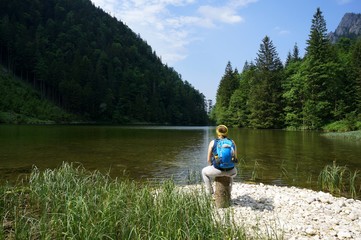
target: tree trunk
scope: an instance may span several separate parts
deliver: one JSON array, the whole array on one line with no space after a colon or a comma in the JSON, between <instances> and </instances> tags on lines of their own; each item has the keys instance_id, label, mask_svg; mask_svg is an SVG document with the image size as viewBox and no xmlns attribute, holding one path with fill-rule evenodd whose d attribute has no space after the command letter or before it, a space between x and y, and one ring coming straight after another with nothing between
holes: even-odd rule
<instances>
[{"instance_id":1,"label":"tree trunk","mask_svg":"<svg viewBox=\"0 0 361 240\"><path fill-rule=\"evenodd\" d=\"M231 194L231 177L223 176L221 177L216 177L215 180L215 203L217 208L226 208L230 206Z\"/></svg>"}]
</instances>

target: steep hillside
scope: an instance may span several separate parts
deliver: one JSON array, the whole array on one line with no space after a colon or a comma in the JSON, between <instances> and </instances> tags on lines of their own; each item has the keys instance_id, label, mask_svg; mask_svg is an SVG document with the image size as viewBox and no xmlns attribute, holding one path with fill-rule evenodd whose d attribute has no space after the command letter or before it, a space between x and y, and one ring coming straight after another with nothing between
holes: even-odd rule
<instances>
[{"instance_id":1,"label":"steep hillside","mask_svg":"<svg viewBox=\"0 0 361 240\"><path fill-rule=\"evenodd\" d=\"M149 45L124 24L93 5L90 0L49 0L45 1L3 0L0 4L0 63L39 91L41 96L48 99L67 111L80 115L90 120L122 123L138 121L143 122L194 125L205 124L207 120L204 95L197 90L187 82L182 80L178 73L163 63Z\"/></svg>"},{"instance_id":2,"label":"steep hillside","mask_svg":"<svg viewBox=\"0 0 361 240\"><path fill-rule=\"evenodd\" d=\"M41 98L40 94L25 83L15 78L0 66L0 123L32 124L40 124L59 123L75 121L77 120L76 116L67 113L52 103Z\"/></svg>"}]
</instances>

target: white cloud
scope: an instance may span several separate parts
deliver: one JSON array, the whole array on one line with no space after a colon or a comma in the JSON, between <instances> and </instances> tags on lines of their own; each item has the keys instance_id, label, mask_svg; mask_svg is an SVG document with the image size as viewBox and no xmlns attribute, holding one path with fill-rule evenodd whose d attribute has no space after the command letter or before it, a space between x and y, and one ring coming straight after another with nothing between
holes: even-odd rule
<instances>
[{"instance_id":1,"label":"white cloud","mask_svg":"<svg viewBox=\"0 0 361 240\"><path fill-rule=\"evenodd\" d=\"M257 2L259 0L230 0L228 4L231 7L236 8L245 7L250 4L253 3Z\"/></svg>"},{"instance_id":2,"label":"white cloud","mask_svg":"<svg viewBox=\"0 0 361 240\"><path fill-rule=\"evenodd\" d=\"M286 35L290 34L290 31L288 30L282 29L282 28L278 26L273 29L279 34L277 35Z\"/></svg>"},{"instance_id":3,"label":"white cloud","mask_svg":"<svg viewBox=\"0 0 361 240\"><path fill-rule=\"evenodd\" d=\"M172 64L187 58L187 46L194 41L199 40L201 36L197 36L197 28L211 28L219 26L221 24L234 24L241 23L243 19L236 10L259 0L231 0L220 6L206 4L202 5L194 0L96 0L92 0L95 5L100 7L105 11L114 16L129 26L134 32L139 33L144 40L148 42L165 63ZM183 14L182 11L188 11Z\"/></svg>"},{"instance_id":4,"label":"white cloud","mask_svg":"<svg viewBox=\"0 0 361 240\"><path fill-rule=\"evenodd\" d=\"M229 6L219 7L214 7L206 5L204 6L199 7L198 11L204 18L205 19L210 21L212 27L216 23L214 22L233 23L237 23L242 21L243 20L241 16L237 15L236 9L230 8Z\"/></svg>"}]
</instances>

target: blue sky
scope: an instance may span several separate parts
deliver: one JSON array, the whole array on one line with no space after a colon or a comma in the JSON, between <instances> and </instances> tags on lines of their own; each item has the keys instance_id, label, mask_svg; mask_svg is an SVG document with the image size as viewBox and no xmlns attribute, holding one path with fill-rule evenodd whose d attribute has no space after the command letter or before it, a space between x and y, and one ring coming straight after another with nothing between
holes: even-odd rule
<instances>
[{"instance_id":1,"label":"blue sky","mask_svg":"<svg viewBox=\"0 0 361 240\"><path fill-rule=\"evenodd\" d=\"M228 60L240 73L245 62L255 61L263 37L269 36L277 50L280 59L284 62L288 53L297 43L302 57L310 33L311 21L318 7L320 7L326 22L328 32L335 31L344 14L349 12L361 13L361 0L91 0L94 4L126 24L143 38L161 58L164 63L173 68L181 75L183 80L189 82L198 90L205 95L206 99L211 99L215 102L217 88L225 70Z\"/></svg>"}]
</instances>

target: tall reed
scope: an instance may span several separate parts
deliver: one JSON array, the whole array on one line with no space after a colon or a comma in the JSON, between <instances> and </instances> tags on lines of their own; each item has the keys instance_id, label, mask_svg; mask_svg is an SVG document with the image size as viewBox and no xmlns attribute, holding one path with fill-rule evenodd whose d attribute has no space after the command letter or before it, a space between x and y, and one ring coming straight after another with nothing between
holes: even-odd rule
<instances>
[{"instance_id":1,"label":"tall reed","mask_svg":"<svg viewBox=\"0 0 361 240\"><path fill-rule=\"evenodd\" d=\"M40 171L35 167L30 176L28 185L15 188L5 187L1 188L1 214L4 228L0 233L0 239L156 239L245 239L245 234L242 228L237 227L231 213L226 221L216 221L220 218L214 208L212 200L201 190L183 191L170 180L162 183L156 187L146 183L140 184L134 181L112 179L106 175L96 172L89 173L82 168L65 163L59 169Z\"/></svg>"},{"instance_id":2,"label":"tall reed","mask_svg":"<svg viewBox=\"0 0 361 240\"><path fill-rule=\"evenodd\" d=\"M318 182L322 190L328 191L333 194L342 195L348 196L353 198L357 198L359 193L361 192L361 187L359 179L361 178L360 172L356 169L353 173L347 166L338 166L334 160L333 165L328 165L324 167L324 168L320 173L318 178ZM359 184L359 186L356 185Z\"/></svg>"},{"instance_id":3,"label":"tall reed","mask_svg":"<svg viewBox=\"0 0 361 240\"><path fill-rule=\"evenodd\" d=\"M349 183L350 189L349 193L352 198L356 198L358 197L358 193L361 193L361 185L360 183L361 179L361 175L359 170L356 170L352 173L351 171L350 174ZM357 184L358 182L359 186L357 188Z\"/></svg>"},{"instance_id":4,"label":"tall reed","mask_svg":"<svg viewBox=\"0 0 361 240\"><path fill-rule=\"evenodd\" d=\"M261 167L261 166L256 159L254 162L254 164L251 176L251 180L254 181L259 177L259 171Z\"/></svg>"}]
</instances>

